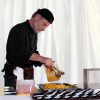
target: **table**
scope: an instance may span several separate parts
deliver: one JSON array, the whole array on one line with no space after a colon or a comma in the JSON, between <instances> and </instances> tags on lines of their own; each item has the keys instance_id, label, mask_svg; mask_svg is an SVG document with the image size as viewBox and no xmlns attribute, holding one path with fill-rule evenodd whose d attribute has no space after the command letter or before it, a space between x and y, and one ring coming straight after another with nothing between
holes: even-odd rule
<instances>
[{"instance_id":1,"label":"table","mask_svg":"<svg viewBox=\"0 0 100 100\"><path fill-rule=\"evenodd\" d=\"M0 96L0 100L34 100L30 97L32 96L21 96L11 95L8 95L4 96ZM81 99L75 98L77 99L59 99L60 100L100 100L100 99ZM57 99L53 99L53 100L57 100Z\"/></svg>"},{"instance_id":2,"label":"table","mask_svg":"<svg viewBox=\"0 0 100 100\"><path fill-rule=\"evenodd\" d=\"M22 96L10 95L6 95L4 96L0 96L0 100L34 100L30 97L32 96Z\"/></svg>"}]
</instances>

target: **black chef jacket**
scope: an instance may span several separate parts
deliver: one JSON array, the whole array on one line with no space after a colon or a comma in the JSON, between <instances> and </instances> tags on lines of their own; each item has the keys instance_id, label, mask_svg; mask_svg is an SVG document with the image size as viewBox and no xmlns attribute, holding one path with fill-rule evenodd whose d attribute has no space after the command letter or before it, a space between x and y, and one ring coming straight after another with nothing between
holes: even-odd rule
<instances>
[{"instance_id":1,"label":"black chef jacket","mask_svg":"<svg viewBox=\"0 0 100 100\"><path fill-rule=\"evenodd\" d=\"M6 49L6 56L7 62L11 64L11 65L24 67L25 66L30 66L34 65L37 66L41 66L42 64L40 62L36 61L30 61L29 59L32 54L33 53L37 53L39 54L37 50L37 34L31 27L28 21L28 20L24 22L16 25L11 29L8 37Z\"/></svg>"}]
</instances>

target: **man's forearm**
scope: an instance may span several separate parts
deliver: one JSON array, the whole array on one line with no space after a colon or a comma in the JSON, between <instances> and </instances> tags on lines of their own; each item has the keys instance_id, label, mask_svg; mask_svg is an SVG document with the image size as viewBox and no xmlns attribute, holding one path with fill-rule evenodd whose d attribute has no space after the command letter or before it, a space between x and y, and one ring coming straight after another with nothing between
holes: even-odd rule
<instances>
[{"instance_id":1,"label":"man's forearm","mask_svg":"<svg viewBox=\"0 0 100 100\"><path fill-rule=\"evenodd\" d=\"M51 58L45 57L42 56L36 53L33 53L29 59L29 60L34 61L38 61L47 66L52 66L53 62Z\"/></svg>"},{"instance_id":2,"label":"man's forearm","mask_svg":"<svg viewBox=\"0 0 100 100\"><path fill-rule=\"evenodd\" d=\"M29 59L29 60L33 61L37 61L41 62L41 56L39 54L35 53L33 53Z\"/></svg>"}]
</instances>

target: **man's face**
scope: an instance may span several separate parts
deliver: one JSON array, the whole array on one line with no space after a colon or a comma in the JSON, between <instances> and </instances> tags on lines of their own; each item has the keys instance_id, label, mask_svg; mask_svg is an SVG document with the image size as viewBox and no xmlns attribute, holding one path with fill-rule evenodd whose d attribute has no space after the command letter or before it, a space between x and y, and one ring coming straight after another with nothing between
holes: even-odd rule
<instances>
[{"instance_id":1,"label":"man's face","mask_svg":"<svg viewBox=\"0 0 100 100\"><path fill-rule=\"evenodd\" d=\"M37 15L36 21L34 25L34 28L37 33L42 31L46 31L45 30L50 24L47 20L40 15L38 17Z\"/></svg>"}]
</instances>

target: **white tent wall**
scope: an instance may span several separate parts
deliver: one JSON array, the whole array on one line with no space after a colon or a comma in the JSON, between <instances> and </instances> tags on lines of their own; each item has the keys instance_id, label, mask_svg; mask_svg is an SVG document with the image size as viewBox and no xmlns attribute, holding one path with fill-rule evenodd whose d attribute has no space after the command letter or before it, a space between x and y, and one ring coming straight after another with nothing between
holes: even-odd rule
<instances>
[{"instance_id":1,"label":"white tent wall","mask_svg":"<svg viewBox=\"0 0 100 100\"><path fill-rule=\"evenodd\" d=\"M40 52L40 54L45 56L52 57L58 64L60 69L64 71L65 75L63 76L59 82L65 82L74 84L78 84L83 82L83 68L95 68L100 67L100 39L99 40L100 34L100 0L59 0L59 3L58 0L0 0L0 29L0 58L0 70L2 69L4 64L6 60L5 58L6 56L6 43L9 32L11 28L12 27L16 24L24 21L31 18L32 14L39 8L45 8L43 7L50 9L53 13L55 17L55 21L54 22L51 26L47 28L45 32L42 32L38 34L38 49ZM35 68L35 79L37 83L42 83L47 82L47 81L45 73L45 69L43 65L40 69L39 67ZM20 72L22 75L21 71Z\"/></svg>"}]
</instances>

